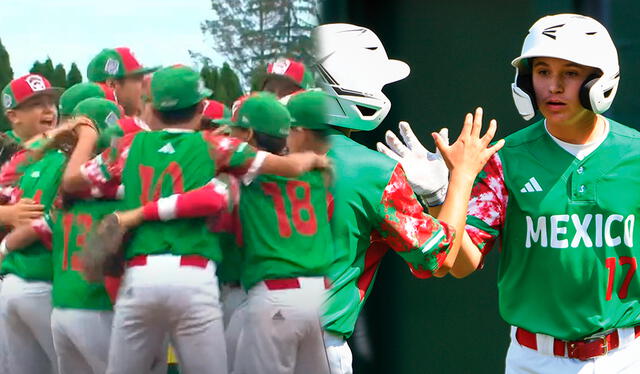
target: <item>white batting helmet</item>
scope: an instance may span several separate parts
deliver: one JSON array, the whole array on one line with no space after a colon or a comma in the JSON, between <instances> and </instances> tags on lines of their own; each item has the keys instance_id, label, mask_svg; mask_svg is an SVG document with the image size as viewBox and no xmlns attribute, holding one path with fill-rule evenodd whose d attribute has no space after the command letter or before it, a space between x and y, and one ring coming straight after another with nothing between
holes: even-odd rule
<instances>
[{"instance_id":1,"label":"white batting helmet","mask_svg":"<svg viewBox=\"0 0 640 374\"><path fill-rule=\"evenodd\" d=\"M331 125L360 130L371 130L378 126L389 112L391 105L390 101L382 92L383 85L403 79L408 76L410 69L406 63L398 60L390 60L379 38L369 29L349 24L325 24L315 28L312 35L316 47L315 66L321 78L321 86L330 96L328 121Z\"/></svg>"},{"instance_id":2,"label":"white batting helmet","mask_svg":"<svg viewBox=\"0 0 640 374\"><path fill-rule=\"evenodd\" d=\"M580 97L581 102L584 107L596 113L601 113L609 109L616 94L619 81L619 70L617 50L606 28L596 20L585 16L574 14L559 14L541 18L530 28L523 45L521 55L512 61L512 65L516 68L515 82L511 85L515 104L521 116L526 120L533 118L536 107L531 78L531 72L528 60L534 57L551 57L563 59L579 64L600 69L602 75L588 77L581 88Z\"/></svg>"}]
</instances>

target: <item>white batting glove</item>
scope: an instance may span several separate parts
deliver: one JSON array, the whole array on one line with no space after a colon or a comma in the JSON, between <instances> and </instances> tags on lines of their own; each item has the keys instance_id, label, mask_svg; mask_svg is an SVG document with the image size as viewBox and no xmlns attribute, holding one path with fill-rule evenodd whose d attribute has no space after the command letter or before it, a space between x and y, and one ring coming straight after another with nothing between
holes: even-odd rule
<instances>
[{"instance_id":1,"label":"white batting glove","mask_svg":"<svg viewBox=\"0 0 640 374\"><path fill-rule=\"evenodd\" d=\"M408 181L416 194L430 207L440 205L444 202L447 192L449 171L440 153L437 149L435 153L430 152L420 143L407 122L401 121L399 125L399 130L404 142L400 141L392 131L386 131L385 141L388 147L381 143L377 142L377 150L397 161L401 164L406 174ZM442 128L439 133L448 145L448 128Z\"/></svg>"}]
</instances>

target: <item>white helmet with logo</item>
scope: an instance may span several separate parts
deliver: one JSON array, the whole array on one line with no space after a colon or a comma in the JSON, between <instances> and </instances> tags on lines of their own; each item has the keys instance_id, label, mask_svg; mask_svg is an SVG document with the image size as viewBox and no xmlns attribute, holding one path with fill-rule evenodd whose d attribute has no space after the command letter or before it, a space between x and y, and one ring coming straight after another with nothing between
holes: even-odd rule
<instances>
[{"instance_id":1,"label":"white helmet with logo","mask_svg":"<svg viewBox=\"0 0 640 374\"><path fill-rule=\"evenodd\" d=\"M529 59L535 57L550 57L564 59L578 64L597 68L601 71L602 75L588 77L581 88L580 97L581 102L584 107L596 113L601 113L609 109L615 96L619 81L619 70L617 50L606 28L596 20L585 16L574 14L559 14L541 18L531 27L523 45L521 55L511 62L516 69L515 81L512 85L512 91L515 104L521 116L526 120L533 118L536 109L534 92L532 85Z\"/></svg>"},{"instance_id":2,"label":"white helmet with logo","mask_svg":"<svg viewBox=\"0 0 640 374\"><path fill-rule=\"evenodd\" d=\"M371 130L377 127L387 115L391 106L389 99L382 93L383 85L403 79L408 76L410 69L406 63L398 60L390 60L379 38L369 29L349 24L325 24L315 28L312 35L315 45L315 66L321 78L321 88L328 93L331 100L328 106L328 121L332 125L360 130Z\"/></svg>"}]
</instances>

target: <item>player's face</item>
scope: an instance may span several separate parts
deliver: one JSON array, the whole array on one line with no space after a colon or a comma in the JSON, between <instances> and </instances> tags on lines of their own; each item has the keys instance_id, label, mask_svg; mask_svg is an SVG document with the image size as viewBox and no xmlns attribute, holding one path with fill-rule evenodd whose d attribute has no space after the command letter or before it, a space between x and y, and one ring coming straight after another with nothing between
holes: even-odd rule
<instances>
[{"instance_id":1,"label":"player's face","mask_svg":"<svg viewBox=\"0 0 640 374\"><path fill-rule=\"evenodd\" d=\"M142 103L143 87L144 75L138 75L125 78L114 82L114 90L119 103L124 109L127 116L137 116L141 114L142 110Z\"/></svg>"},{"instance_id":2,"label":"player's face","mask_svg":"<svg viewBox=\"0 0 640 374\"><path fill-rule=\"evenodd\" d=\"M589 76L596 73L598 69L577 64L567 60L548 57L538 57L533 59L532 69L533 85L536 97L536 102L540 111L546 119L548 124L563 125L570 125L594 118L594 113L581 105L579 97L580 88Z\"/></svg>"},{"instance_id":3,"label":"player's face","mask_svg":"<svg viewBox=\"0 0 640 374\"><path fill-rule=\"evenodd\" d=\"M12 124L13 129L19 137L25 141L56 126L58 122L56 100L52 97L48 95L39 95L33 97L22 103L19 107L7 112L7 116Z\"/></svg>"},{"instance_id":4,"label":"player's face","mask_svg":"<svg viewBox=\"0 0 640 374\"><path fill-rule=\"evenodd\" d=\"M290 132L287 138L287 147L290 152L301 152L305 150L304 146L306 137L305 132L303 128L296 127L292 127Z\"/></svg>"}]
</instances>

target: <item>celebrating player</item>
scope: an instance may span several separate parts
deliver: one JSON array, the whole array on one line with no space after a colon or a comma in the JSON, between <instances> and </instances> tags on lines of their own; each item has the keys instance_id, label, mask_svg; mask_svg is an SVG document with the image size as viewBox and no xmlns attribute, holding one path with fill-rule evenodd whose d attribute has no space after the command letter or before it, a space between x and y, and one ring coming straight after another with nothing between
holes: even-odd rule
<instances>
[{"instance_id":1,"label":"celebrating player","mask_svg":"<svg viewBox=\"0 0 640 374\"><path fill-rule=\"evenodd\" d=\"M123 285L115 311L108 372L140 372L147 370L155 352L160 351L164 335L169 334L184 372L226 372L227 366L214 264L221 258L217 239L201 220L179 220L171 223L149 222L138 227L126 248L127 267ZM66 191L73 192L92 186L98 189L120 184L124 186L124 200L127 207L133 208L154 199L205 185L217 172L225 171L250 179L261 173L273 173L293 176L326 164L325 158L312 154L298 154L282 157L256 151L247 144L231 138L193 130L199 128L202 111L202 100L211 93L202 86L198 73L184 66L173 66L156 72L150 82L155 120L164 127L164 131L142 132L123 137L115 149L109 149L87 162L97 139L90 129L82 131L65 173L63 184Z\"/></svg>"},{"instance_id":2,"label":"celebrating player","mask_svg":"<svg viewBox=\"0 0 640 374\"><path fill-rule=\"evenodd\" d=\"M409 68L404 62L388 59L384 47L375 34L366 28L345 24L330 24L317 27L314 33L318 47L316 59L324 90L329 93L328 122L335 127L328 136L331 146L329 154L336 167L335 185L333 189L334 211L331 222L338 258L330 270L332 285L324 318L325 340L332 373L351 373L351 352L345 340L353 333L355 322L370 291L379 263L390 247L407 262L414 275L424 278L435 274L444 275L453 264L459 247L461 234L453 239L453 231L463 232L466 215L458 209L466 207L473 179L484 164L502 145L502 141L490 148L486 148L496 129L495 121L491 122L487 134L480 139L482 115L477 112L475 117L468 115L459 139L445 154L452 169L452 180L447 198L436 219L424 213L407 181L402 165L349 139L352 130L371 130L378 126L390 109L390 103L381 90L384 85L405 78L409 73ZM441 204L445 197L441 189L436 189L428 198L432 205Z\"/></svg>"},{"instance_id":3,"label":"celebrating player","mask_svg":"<svg viewBox=\"0 0 640 374\"><path fill-rule=\"evenodd\" d=\"M117 101L124 109L127 116L137 116L141 114L142 110L143 80L145 75L158 69L157 67L151 68L143 67L128 48L121 47L112 49L104 49L90 61L87 70L87 76L90 81L105 86L114 91Z\"/></svg>"},{"instance_id":4,"label":"celebrating player","mask_svg":"<svg viewBox=\"0 0 640 374\"><path fill-rule=\"evenodd\" d=\"M507 137L507 145L491 159L477 179L468 208L467 231L461 252L451 273L461 278L476 270L497 239L501 242L498 282L500 314L512 327L511 340L506 361L506 373L636 373L640 364L640 307L637 302L640 292L640 281L636 273L638 252L633 245L638 236L634 224L640 201L637 196L637 175L640 170L640 136L638 132L601 115L612 103L619 83L619 68L616 48L606 29L594 19L574 14L561 14L541 18L529 30L520 55L511 63L516 69L516 79L511 88L518 112L527 120L533 118L536 108L543 115L543 119Z\"/></svg>"},{"instance_id":5,"label":"celebrating player","mask_svg":"<svg viewBox=\"0 0 640 374\"><path fill-rule=\"evenodd\" d=\"M99 283L90 284L82 278L80 272L82 265L78 256L79 248L83 245L90 228L105 215L111 213L123 204L115 201L83 201L79 200L54 210L44 219L35 221L30 225L20 227L9 234L3 243L8 250L14 251L31 244L40 236L42 242L52 249L53 261L53 311L51 315L51 326L58 367L61 373L90 373L98 374L106 372L112 317L112 303L103 284ZM103 134L109 127L117 126L117 121L122 115L119 108L114 102L100 98L89 98L80 102L70 114L87 116Z\"/></svg>"}]
</instances>

